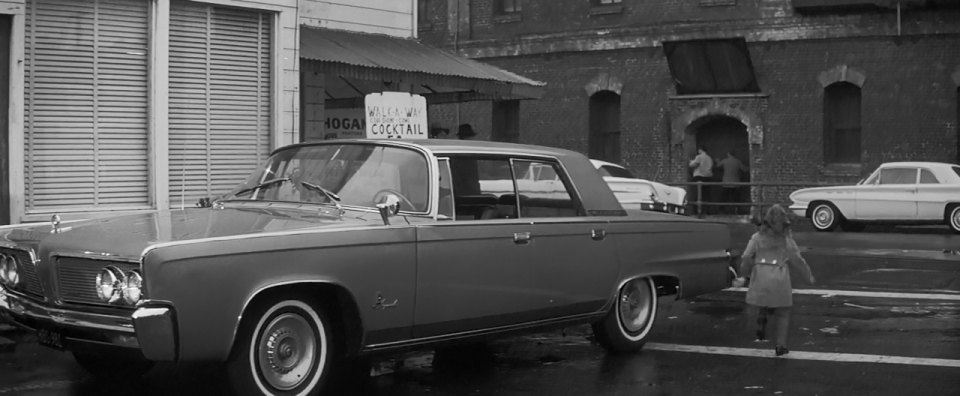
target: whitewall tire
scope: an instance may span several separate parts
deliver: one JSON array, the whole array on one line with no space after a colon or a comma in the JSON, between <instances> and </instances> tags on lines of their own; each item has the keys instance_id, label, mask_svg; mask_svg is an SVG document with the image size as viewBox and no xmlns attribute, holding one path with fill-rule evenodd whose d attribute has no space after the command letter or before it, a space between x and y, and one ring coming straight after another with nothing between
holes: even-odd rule
<instances>
[{"instance_id":1,"label":"whitewall tire","mask_svg":"<svg viewBox=\"0 0 960 396\"><path fill-rule=\"evenodd\" d=\"M227 367L227 374L236 395L285 395L290 396L317 395L330 375L333 356L332 325L325 314L308 301L296 298L281 298L268 303L261 303L251 308L245 316Z\"/></svg>"},{"instance_id":2,"label":"whitewall tire","mask_svg":"<svg viewBox=\"0 0 960 396\"><path fill-rule=\"evenodd\" d=\"M601 321L594 324L593 329L597 342L602 346L610 351L619 353L632 352L639 350L644 345L656 318L657 306L657 294L655 284L651 278L638 278L625 282L619 289L615 303L605 318Z\"/></svg>"},{"instance_id":3,"label":"whitewall tire","mask_svg":"<svg viewBox=\"0 0 960 396\"><path fill-rule=\"evenodd\" d=\"M818 203L811 212L811 222L814 228L818 231L832 231L838 226L841 221L839 212L831 203Z\"/></svg>"},{"instance_id":4,"label":"whitewall tire","mask_svg":"<svg viewBox=\"0 0 960 396\"><path fill-rule=\"evenodd\" d=\"M948 214L948 219L947 217L948 224L953 231L960 233L960 205L956 205L951 208Z\"/></svg>"}]
</instances>

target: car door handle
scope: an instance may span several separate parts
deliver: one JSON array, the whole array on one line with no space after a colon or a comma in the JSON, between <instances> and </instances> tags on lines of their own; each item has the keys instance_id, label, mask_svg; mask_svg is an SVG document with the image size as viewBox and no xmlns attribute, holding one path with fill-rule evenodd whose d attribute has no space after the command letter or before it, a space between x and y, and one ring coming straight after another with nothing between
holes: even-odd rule
<instances>
[{"instance_id":1,"label":"car door handle","mask_svg":"<svg viewBox=\"0 0 960 396\"><path fill-rule=\"evenodd\" d=\"M516 232L518 233L514 233L513 239L516 244L528 244L531 239L531 233L529 232Z\"/></svg>"},{"instance_id":2,"label":"car door handle","mask_svg":"<svg viewBox=\"0 0 960 396\"><path fill-rule=\"evenodd\" d=\"M593 229L591 232L591 238L596 241L600 241L606 238L606 231L603 229Z\"/></svg>"}]
</instances>

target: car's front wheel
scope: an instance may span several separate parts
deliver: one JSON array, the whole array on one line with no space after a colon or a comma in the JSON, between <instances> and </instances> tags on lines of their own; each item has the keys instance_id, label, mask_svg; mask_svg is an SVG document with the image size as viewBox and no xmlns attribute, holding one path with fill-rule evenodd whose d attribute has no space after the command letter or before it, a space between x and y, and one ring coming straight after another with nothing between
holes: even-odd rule
<instances>
[{"instance_id":1,"label":"car's front wheel","mask_svg":"<svg viewBox=\"0 0 960 396\"><path fill-rule=\"evenodd\" d=\"M960 204L956 204L949 210L948 217L948 223L951 229L955 232L960 233Z\"/></svg>"},{"instance_id":2,"label":"car's front wheel","mask_svg":"<svg viewBox=\"0 0 960 396\"><path fill-rule=\"evenodd\" d=\"M840 214L832 204L828 203L818 203L811 212L811 221L814 228L818 231L832 231L841 223Z\"/></svg>"},{"instance_id":3,"label":"car's front wheel","mask_svg":"<svg viewBox=\"0 0 960 396\"><path fill-rule=\"evenodd\" d=\"M608 350L620 353L637 351L642 348L653 325L657 309L657 296L655 284L651 278L637 278L627 282L620 288L614 305L606 317L601 321L593 324L593 329L597 342Z\"/></svg>"},{"instance_id":4,"label":"car's front wheel","mask_svg":"<svg viewBox=\"0 0 960 396\"><path fill-rule=\"evenodd\" d=\"M290 296L269 301L262 301L251 308L242 323L238 338L228 362L227 375L236 395L315 395L319 393L331 370L334 344L331 339L332 324L324 313L308 300Z\"/></svg>"}]
</instances>

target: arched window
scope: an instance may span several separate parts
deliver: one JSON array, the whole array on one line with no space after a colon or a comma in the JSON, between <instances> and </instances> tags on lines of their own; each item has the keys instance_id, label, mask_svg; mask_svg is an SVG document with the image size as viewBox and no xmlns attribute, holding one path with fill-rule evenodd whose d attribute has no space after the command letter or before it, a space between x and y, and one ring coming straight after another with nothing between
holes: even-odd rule
<instances>
[{"instance_id":1,"label":"arched window","mask_svg":"<svg viewBox=\"0 0 960 396\"><path fill-rule=\"evenodd\" d=\"M591 95L589 103L589 157L616 163L620 163L620 95L610 91L601 91Z\"/></svg>"},{"instance_id":2,"label":"arched window","mask_svg":"<svg viewBox=\"0 0 960 396\"><path fill-rule=\"evenodd\" d=\"M861 90L857 85L846 82L838 82L826 86L824 93L824 128L823 135L825 163L861 163Z\"/></svg>"}]
</instances>

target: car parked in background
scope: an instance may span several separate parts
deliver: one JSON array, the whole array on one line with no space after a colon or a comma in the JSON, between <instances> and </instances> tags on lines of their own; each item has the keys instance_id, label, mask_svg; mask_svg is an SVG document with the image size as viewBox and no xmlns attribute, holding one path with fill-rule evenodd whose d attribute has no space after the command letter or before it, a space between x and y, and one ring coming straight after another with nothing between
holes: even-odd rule
<instances>
[{"instance_id":1,"label":"car parked in background","mask_svg":"<svg viewBox=\"0 0 960 396\"><path fill-rule=\"evenodd\" d=\"M814 228L819 231L831 231L838 227L852 231L859 230L866 224L876 223L893 224L947 224L954 232L960 232L960 166L954 164L930 162L891 162L882 164L869 176L856 185L808 188L797 190L790 194L791 204L790 208L796 215L810 218Z\"/></svg>"},{"instance_id":2,"label":"car parked in background","mask_svg":"<svg viewBox=\"0 0 960 396\"><path fill-rule=\"evenodd\" d=\"M617 198L624 207L678 214L684 214L686 209L686 192L684 188L676 187L653 181L636 178L630 171L619 165L601 160L590 160L601 174Z\"/></svg>"},{"instance_id":3,"label":"car parked in background","mask_svg":"<svg viewBox=\"0 0 960 396\"><path fill-rule=\"evenodd\" d=\"M442 139L406 140L333 140L279 147L244 183L204 207L175 211L161 211L62 224L19 225L0 228L0 318L37 332L40 344L70 351L84 368L108 380L136 378L156 362L222 361L235 395L315 395L335 372L362 357L589 323L599 344L616 353L642 348L655 321L659 297L689 298L728 287L731 239L727 224L668 214L626 211L586 157L572 151L527 145ZM524 177L532 172L549 172L557 177Z\"/></svg>"}]
</instances>

